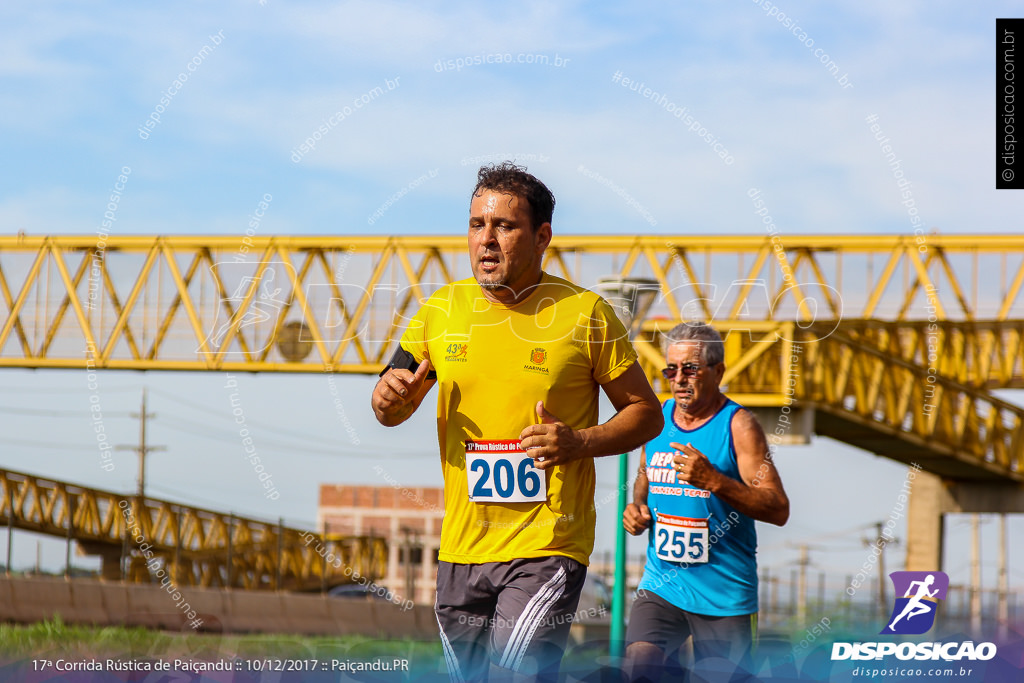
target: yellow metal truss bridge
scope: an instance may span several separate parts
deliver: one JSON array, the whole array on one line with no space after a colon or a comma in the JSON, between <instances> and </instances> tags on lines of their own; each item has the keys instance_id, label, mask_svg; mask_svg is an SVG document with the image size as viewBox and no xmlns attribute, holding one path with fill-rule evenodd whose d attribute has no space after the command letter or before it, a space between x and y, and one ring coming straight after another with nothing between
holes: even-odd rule
<instances>
[{"instance_id":1,"label":"yellow metal truss bridge","mask_svg":"<svg viewBox=\"0 0 1024 683\"><path fill-rule=\"evenodd\" d=\"M754 407L803 410L807 429L904 462L915 462L944 479L1019 486L1024 479L1024 410L992 394L995 389L1024 387L1024 235L623 236L558 235L545 258L545 270L587 287L606 275L654 278L662 290L635 344L654 387L665 393L659 335L683 319L710 321L726 337L727 390L738 402ZM319 236L246 238L199 235L0 237L0 367L337 373L377 373L390 354L408 319L438 286L470 276L465 236ZM236 580L200 558L227 550L224 542L205 541L193 547L166 539L161 549L198 583ZM276 585L264 550L286 536L268 528L235 546L236 564L248 543L256 553L233 571L250 587ZM24 527L63 535L68 523L44 514L43 504L15 511ZM173 518L197 538L224 538L224 524L179 511ZM107 519L106 544L124 530L110 506L78 514ZM154 529L166 528L172 513L161 504L140 513ZM311 558L295 556L294 586L318 579L296 569ZM68 485L53 481L50 491L66 491ZM348 551L370 557L371 548Z\"/></svg>"},{"instance_id":2,"label":"yellow metal truss bridge","mask_svg":"<svg viewBox=\"0 0 1024 683\"><path fill-rule=\"evenodd\" d=\"M363 536L325 539L322 535L286 526L147 497L143 499L8 470L0 470L0 522L8 527L74 539L84 552L102 557L102 577L111 580L125 579L137 583L155 583L167 576L177 586L186 586L305 591L321 590L361 579L372 581L385 575L388 550L384 538Z\"/></svg>"}]
</instances>

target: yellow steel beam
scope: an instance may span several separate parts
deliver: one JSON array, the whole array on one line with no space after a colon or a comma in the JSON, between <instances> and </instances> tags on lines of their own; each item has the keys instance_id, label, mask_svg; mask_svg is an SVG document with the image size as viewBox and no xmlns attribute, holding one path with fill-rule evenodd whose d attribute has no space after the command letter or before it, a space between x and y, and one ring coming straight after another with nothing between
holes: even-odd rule
<instances>
[{"instance_id":1,"label":"yellow steel beam","mask_svg":"<svg viewBox=\"0 0 1024 683\"><path fill-rule=\"evenodd\" d=\"M89 354L101 368L320 372L327 365L345 373L367 371L387 357L406 320L435 288L455 278L470 276L464 236L353 237L253 237L249 261L238 254L239 238L223 236L109 237L101 250L90 236L33 237L0 237L0 366L41 367L83 367ZM611 272L657 279L663 293L649 315L674 320L695 315L721 323L738 318L753 321L874 318L901 321L1024 320L1024 301L1018 301L1024 278L1024 236L930 236L925 253L911 236L786 236L781 252L766 237L714 236L555 236L547 261L584 286ZM284 357L276 344L280 331L295 321L301 322L314 352L300 360ZM1016 358L999 357L993 365L1001 383L1020 381ZM983 385L982 367L971 361L961 380ZM978 301L968 302L968 283L983 282ZM1012 347L995 342L990 354L1006 353ZM342 258L345 266L333 274L326 265ZM878 260L887 263L877 274L871 264ZM1009 271L999 265L1009 258Z\"/></svg>"}]
</instances>

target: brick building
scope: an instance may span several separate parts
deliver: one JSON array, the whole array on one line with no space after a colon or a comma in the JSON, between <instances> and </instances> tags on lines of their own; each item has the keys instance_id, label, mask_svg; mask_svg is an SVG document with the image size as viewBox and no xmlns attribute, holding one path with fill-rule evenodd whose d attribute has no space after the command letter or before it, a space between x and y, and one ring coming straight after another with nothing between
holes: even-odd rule
<instances>
[{"instance_id":1,"label":"brick building","mask_svg":"<svg viewBox=\"0 0 1024 683\"><path fill-rule=\"evenodd\" d=\"M320 490L317 524L319 529L326 529L328 534L359 535L375 535L387 539L389 548L387 574L379 583L403 599L413 599L416 603L432 605L434 601L437 562L443 513L443 488L437 487L357 486L322 484Z\"/></svg>"}]
</instances>

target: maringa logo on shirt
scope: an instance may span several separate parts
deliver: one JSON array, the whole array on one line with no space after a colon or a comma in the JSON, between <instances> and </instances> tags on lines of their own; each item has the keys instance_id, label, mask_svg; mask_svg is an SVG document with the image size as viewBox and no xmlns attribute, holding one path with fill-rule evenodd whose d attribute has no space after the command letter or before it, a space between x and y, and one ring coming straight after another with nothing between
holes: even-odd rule
<instances>
[{"instance_id":1,"label":"maringa logo on shirt","mask_svg":"<svg viewBox=\"0 0 1024 683\"><path fill-rule=\"evenodd\" d=\"M535 347L530 353L530 363L523 366L523 369L529 371L547 375L549 372L548 368L542 367L547 358L547 351L542 347Z\"/></svg>"}]
</instances>

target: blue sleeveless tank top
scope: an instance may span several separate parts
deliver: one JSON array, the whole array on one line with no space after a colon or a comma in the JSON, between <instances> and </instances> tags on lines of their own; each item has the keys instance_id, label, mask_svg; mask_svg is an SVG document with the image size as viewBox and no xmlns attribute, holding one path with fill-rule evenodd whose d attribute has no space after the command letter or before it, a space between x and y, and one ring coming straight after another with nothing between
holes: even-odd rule
<instances>
[{"instance_id":1,"label":"blue sleeveless tank top","mask_svg":"<svg viewBox=\"0 0 1024 683\"><path fill-rule=\"evenodd\" d=\"M677 481L671 460L677 451L669 443L690 444L705 455L715 468L727 476L740 480L731 431L731 421L740 405L730 400L705 424L693 430L683 430L674 420L674 401L670 399L662 406L666 429L646 446L646 465L649 484L648 503L653 519L649 535L646 566L638 589L652 592L685 611L710 616L737 616L758 611L758 584L756 568L756 534L754 521L711 493Z\"/></svg>"}]
</instances>

